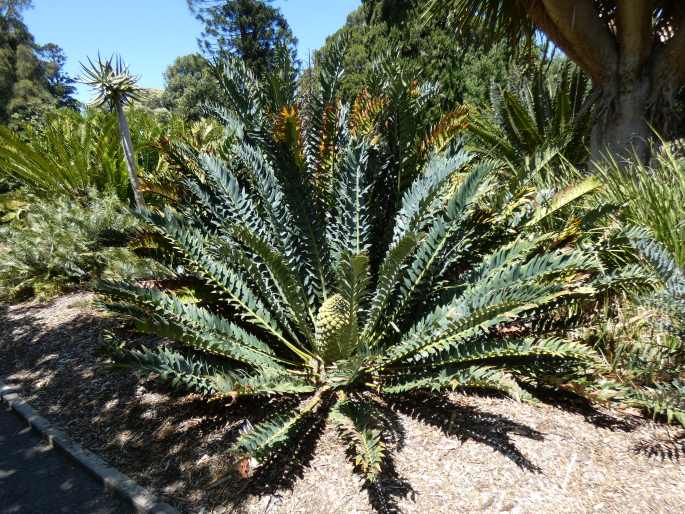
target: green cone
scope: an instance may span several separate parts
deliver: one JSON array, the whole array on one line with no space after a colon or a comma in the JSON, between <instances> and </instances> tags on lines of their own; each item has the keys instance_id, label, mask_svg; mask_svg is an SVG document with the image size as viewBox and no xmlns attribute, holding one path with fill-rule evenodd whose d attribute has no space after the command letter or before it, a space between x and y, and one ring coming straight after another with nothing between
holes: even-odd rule
<instances>
[{"instance_id":1,"label":"green cone","mask_svg":"<svg viewBox=\"0 0 685 514\"><path fill-rule=\"evenodd\" d=\"M326 363L331 363L348 357L355 346L357 337L357 325L355 317L350 315L349 303L339 294L335 294L327 299L320 307L316 320L316 342L319 353Z\"/></svg>"}]
</instances>

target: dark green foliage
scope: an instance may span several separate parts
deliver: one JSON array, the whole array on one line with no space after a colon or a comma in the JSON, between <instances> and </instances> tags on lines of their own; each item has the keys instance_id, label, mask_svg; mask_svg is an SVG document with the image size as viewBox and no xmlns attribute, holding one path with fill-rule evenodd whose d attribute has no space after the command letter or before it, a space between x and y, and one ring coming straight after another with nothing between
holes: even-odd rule
<instances>
[{"instance_id":1,"label":"dark green foliage","mask_svg":"<svg viewBox=\"0 0 685 514\"><path fill-rule=\"evenodd\" d=\"M502 390L519 397L525 395L519 384L559 383L581 374L594 358L593 351L566 338L564 319L569 310L610 287L614 275L605 275L600 256L588 238L581 245L559 232L541 231L539 223L572 199L550 198L555 210L541 204L522 187L505 198L494 193L504 185L496 162L478 162L454 144L429 143L424 159L414 157L422 142L409 127L406 142L388 153L389 142L402 140L376 131L376 119L389 120L398 132L406 121L391 115L358 117L336 100L342 73L339 61L326 62L304 105L294 101L287 65L278 77L260 83L241 62L229 62L223 67L221 85L229 101L229 109L215 111L235 135L227 158L214 153L187 153L201 179L188 181L196 199L183 208L141 212L142 217L176 252L185 270L210 286L214 293L191 303L170 290L139 287L124 283L103 283L100 288L112 310L131 317L139 330L174 340L178 345L144 350L118 348L119 362L157 373L177 386L206 395L231 399L281 395L295 399L293 406L243 432L231 449L237 460L251 455L263 461L287 447L305 425L330 414L358 469L373 483L383 469L390 435L382 399L419 390L445 390L468 387ZM377 99L382 108L399 104L406 86ZM421 85L408 88L415 102L423 94Z\"/></svg>"},{"instance_id":2,"label":"dark green foliage","mask_svg":"<svg viewBox=\"0 0 685 514\"><path fill-rule=\"evenodd\" d=\"M45 63L45 69L48 88L51 94L57 101L57 107L62 108L68 108L76 110L79 105L78 101L72 96L77 92L73 85L75 81L62 70L66 61L66 57L62 49L58 46L52 43L48 43L39 49L39 54Z\"/></svg>"},{"instance_id":3,"label":"dark green foliage","mask_svg":"<svg viewBox=\"0 0 685 514\"><path fill-rule=\"evenodd\" d=\"M506 77L510 51L504 44L485 51L472 49L465 53L450 26L442 19L435 18L426 23L422 16L425 6L423 1L387 1L382 2L364 2L362 6L350 15L344 27L330 37L315 58L315 64L328 53L332 45L341 37L350 38L343 64L347 72L340 87L343 97L350 101L366 85L368 76L372 76L374 61L392 55L392 59L405 68L412 67L421 74L413 77L440 85L441 93L437 105L448 111L465 102L479 104L486 102L491 82L499 83Z\"/></svg>"},{"instance_id":4,"label":"dark green foliage","mask_svg":"<svg viewBox=\"0 0 685 514\"><path fill-rule=\"evenodd\" d=\"M278 9L271 6L271 0L187 0L191 10L204 25L205 29L199 41L202 49L207 55L221 60L230 55L243 59L250 69L259 76L267 74L277 65L277 54L280 49L285 49L294 60L296 53L295 47L297 42L285 18Z\"/></svg>"},{"instance_id":5,"label":"dark green foliage","mask_svg":"<svg viewBox=\"0 0 685 514\"><path fill-rule=\"evenodd\" d=\"M0 223L14 219L33 203L45 201L52 202L63 195L81 202L92 188L104 195L115 194L123 203L131 203L132 196L115 114L95 109L89 109L82 113L62 109L49 114L43 124L27 126L21 135L0 127L0 162ZM168 122L161 121L158 116L136 106L126 109L135 151L134 157L139 170L141 189L151 203L178 202L184 194L189 194L184 184L185 175L195 173L179 166L180 148L189 145L208 151L216 151L224 134L218 124L208 121L189 123L172 116ZM170 137L177 143L171 145Z\"/></svg>"},{"instance_id":6,"label":"dark green foliage","mask_svg":"<svg viewBox=\"0 0 685 514\"><path fill-rule=\"evenodd\" d=\"M73 80L62 71L65 59L61 49L54 44L38 45L22 20L21 11L30 6L30 2L20 2L12 0L0 3L0 124L9 124L19 127L29 121L39 119L51 108L63 106L75 107Z\"/></svg>"},{"instance_id":7,"label":"dark green foliage","mask_svg":"<svg viewBox=\"0 0 685 514\"><path fill-rule=\"evenodd\" d=\"M82 196L91 188L115 193L123 200L128 198L128 184L120 147L115 117L93 111L82 115L76 112L65 110L51 113L44 124L26 127L22 136L0 126L0 176L9 176L20 183L25 192L40 198L54 198L61 195L68 195L74 198Z\"/></svg>"},{"instance_id":8,"label":"dark green foliage","mask_svg":"<svg viewBox=\"0 0 685 514\"><path fill-rule=\"evenodd\" d=\"M84 197L91 188L104 193L114 193L125 203L131 198L131 192L118 131L116 115L93 109L81 113L63 109L47 114L43 123L25 126L22 134L0 127L0 180L7 181L6 191L0 191L0 216L14 216L19 208L35 200L52 200L64 194L75 199ZM132 136L136 149L136 160L142 172L145 187L162 181L168 173L167 167L154 145L170 130L161 125L155 117L140 110L129 109Z\"/></svg>"},{"instance_id":9,"label":"dark green foliage","mask_svg":"<svg viewBox=\"0 0 685 514\"><path fill-rule=\"evenodd\" d=\"M219 89L217 80L213 75L209 64L205 58L198 54L192 54L179 57L167 69L164 74L165 88L162 97L162 104L173 113L177 114L187 121L197 121L205 116L204 108L205 104L218 102Z\"/></svg>"},{"instance_id":10,"label":"dark green foliage","mask_svg":"<svg viewBox=\"0 0 685 514\"><path fill-rule=\"evenodd\" d=\"M432 0L424 3L423 19L451 17L455 26L462 30L459 35L476 32L481 37L467 38L467 42L471 45L495 44L501 37L505 37L514 50L522 48L519 43L524 42L530 44L536 33L536 28L526 9L526 3L518 0Z\"/></svg>"}]
</instances>

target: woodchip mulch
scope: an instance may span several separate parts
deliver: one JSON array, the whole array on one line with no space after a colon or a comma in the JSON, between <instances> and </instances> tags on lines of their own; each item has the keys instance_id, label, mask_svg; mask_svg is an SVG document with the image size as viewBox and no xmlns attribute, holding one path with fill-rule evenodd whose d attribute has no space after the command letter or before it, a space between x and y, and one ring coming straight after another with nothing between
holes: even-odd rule
<instances>
[{"instance_id":1,"label":"woodchip mulch","mask_svg":"<svg viewBox=\"0 0 685 514\"><path fill-rule=\"evenodd\" d=\"M388 406L398 431L389 473L373 487L364 489L330 427L314 426L299 444L272 465L257 469L250 480L241 479L230 463L225 450L246 418L253 418L280 407L275 403L209 404L192 395L179 395L152 381L111 367L102 351L102 329L113 323L91 306L92 296L81 293L64 296L50 303L0 306L0 378L22 386L24 395L33 406L77 440L184 512L358 513L399 510L412 513L499 512L615 512L619 513L685 512L685 431L654 423L633 413L617 413L567 400L544 401L535 405L517 403L505 398L455 394L442 397L419 396Z\"/></svg>"}]
</instances>

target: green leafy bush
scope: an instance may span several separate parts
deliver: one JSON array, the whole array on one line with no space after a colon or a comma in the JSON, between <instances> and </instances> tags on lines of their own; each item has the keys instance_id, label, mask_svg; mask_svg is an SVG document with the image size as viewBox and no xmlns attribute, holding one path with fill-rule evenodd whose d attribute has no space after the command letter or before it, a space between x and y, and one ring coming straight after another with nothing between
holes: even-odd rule
<instances>
[{"instance_id":1,"label":"green leafy bush","mask_svg":"<svg viewBox=\"0 0 685 514\"><path fill-rule=\"evenodd\" d=\"M103 278L122 279L150 275L149 264L144 263L126 248L127 240L139 223L121 203L115 195L101 195L91 190L84 199L76 201L65 197L52 202L44 201L33 202L24 215L3 227L0 232L0 297L15 300L31 296L46 297L76 286L82 287L96 279Z\"/></svg>"},{"instance_id":2,"label":"green leafy bush","mask_svg":"<svg viewBox=\"0 0 685 514\"><path fill-rule=\"evenodd\" d=\"M84 198L92 188L106 195L115 194L123 203L131 200L131 191L115 114L91 108L84 113L62 110L51 113L42 124L26 127L20 134L0 126L0 214L7 220L13 218L30 203L39 200L53 201L63 194L75 198ZM180 180L171 172L160 145L171 133L176 139L195 138L194 129L175 117L165 123L143 109L131 108L127 113L143 190L151 194L160 190L159 184L171 184ZM11 188L1 187L4 182L11 182Z\"/></svg>"},{"instance_id":3,"label":"green leafy bush","mask_svg":"<svg viewBox=\"0 0 685 514\"><path fill-rule=\"evenodd\" d=\"M21 135L0 126L0 174L12 178L21 184L25 192L39 198L53 199L60 195L83 196L92 188L105 192L113 192L123 200L128 198L128 182L119 141L116 118L103 113L91 112L84 115L70 110L61 110L50 115L44 125L28 127Z\"/></svg>"},{"instance_id":4,"label":"green leafy bush","mask_svg":"<svg viewBox=\"0 0 685 514\"><path fill-rule=\"evenodd\" d=\"M368 481L375 481L385 465L391 429L383 415L384 401L416 391L436 391L467 387L501 390L518 397L527 395L520 384L559 384L585 372L594 358L592 350L565 337L569 312L593 313L578 307L609 290L621 274L606 272L593 242L563 232L540 230L542 222L575 197L551 195L543 205L525 188L495 195L504 186L497 163L478 162L454 145L429 154L418 173L401 181L404 158L387 160L380 136L353 123L348 109L335 101L333 85L341 72L324 67L319 88L304 107L305 123L295 123L300 108L275 109L263 86L238 64L225 70L222 85L232 102L230 110L217 111L236 135L228 160L214 153L188 152L186 156L202 174L188 184L196 199L187 206L141 213L180 259L184 270L207 284L203 294L193 296L121 282L106 282L100 286L111 309L131 318L138 330L171 339L177 344L138 348L116 345L117 362L157 375L177 387L212 397L232 399L270 396L294 400L278 414L243 431L230 450L237 460L252 457L264 462L285 449L318 420L329 419L336 425L358 469ZM413 156L414 143L399 150Z\"/></svg>"}]
</instances>

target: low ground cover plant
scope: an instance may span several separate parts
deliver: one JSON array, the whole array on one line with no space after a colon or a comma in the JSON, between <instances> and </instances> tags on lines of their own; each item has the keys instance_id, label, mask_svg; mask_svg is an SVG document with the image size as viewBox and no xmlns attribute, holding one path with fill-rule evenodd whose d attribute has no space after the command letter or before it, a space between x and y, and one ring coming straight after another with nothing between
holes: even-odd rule
<instances>
[{"instance_id":1,"label":"low ground cover plant","mask_svg":"<svg viewBox=\"0 0 685 514\"><path fill-rule=\"evenodd\" d=\"M157 268L153 263L143 261L127 248L128 239L134 234L139 222L114 194L100 194L92 189L84 198L78 199L63 197L50 201L34 202L21 217L0 227L0 298L12 301L33 297L46 298L75 287L86 287L95 280L105 278L118 279L151 276Z\"/></svg>"}]
</instances>

